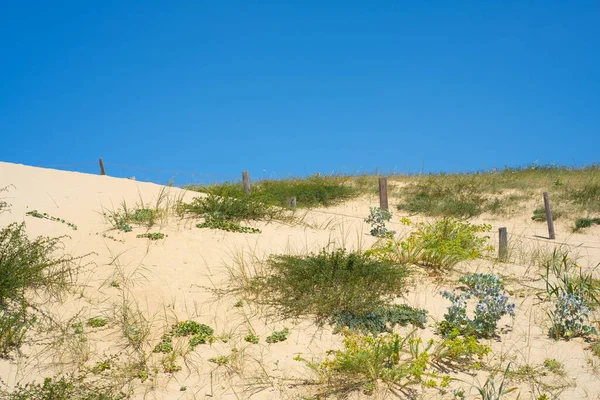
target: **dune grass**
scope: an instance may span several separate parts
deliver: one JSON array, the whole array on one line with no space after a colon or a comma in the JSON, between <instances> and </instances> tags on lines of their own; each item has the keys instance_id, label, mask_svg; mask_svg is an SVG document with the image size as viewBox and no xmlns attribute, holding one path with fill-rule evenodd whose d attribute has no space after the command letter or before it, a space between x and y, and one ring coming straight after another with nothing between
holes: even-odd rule
<instances>
[{"instance_id":1,"label":"dune grass","mask_svg":"<svg viewBox=\"0 0 600 400\"><path fill-rule=\"evenodd\" d=\"M298 207L311 207L330 206L358 196L361 192L351 185L351 177L338 175L326 175L317 174L304 178L294 178L278 180L263 180L253 183L250 195L244 193L241 183L226 183L208 186L186 186L187 189L222 197L240 199L249 197L252 202L261 203L267 206L287 207L287 198L296 197Z\"/></svg>"},{"instance_id":2,"label":"dune grass","mask_svg":"<svg viewBox=\"0 0 600 400\"><path fill-rule=\"evenodd\" d=\"M398 191L401 201L398 205L398 209L414 214L433 216L450 216L464 218L474 217L484 213L504 214L517 209L529 199L535 199L546 191L550 193L554 206L558 205L576 211L594 212L600 210L600 166L594 164L579 168L549 165L506 168L501 170L459 174L432 174L417 176L392 176L389 180L401 182L405 185Z\"/></svg>"}]
</instances>

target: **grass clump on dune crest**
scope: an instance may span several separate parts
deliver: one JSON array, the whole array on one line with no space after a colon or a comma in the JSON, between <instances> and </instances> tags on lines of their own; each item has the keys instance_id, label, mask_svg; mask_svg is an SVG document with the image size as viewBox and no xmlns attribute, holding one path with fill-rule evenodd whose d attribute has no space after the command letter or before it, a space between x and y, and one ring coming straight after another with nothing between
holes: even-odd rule
<instances>
[{"instance_id":1,"label":"grass clump on dune crest","mask_svg":"<svg viewBox=\"0 0 600 400\"><path fill-rule=\"evenodd\" d=\"M298 207L309 207L330 206L358 196L361 192L349 184L351 178L338 175L326 175L316 174L305 178L296 178L277 180L263 180L253 183L251 194L245 194L241 184L227 183L208 186L188 186L187 189L218 196L239 199L247 197L253 201L270 206L287 207L287 198L296 197Z\"/></svg>"}]
</instances>

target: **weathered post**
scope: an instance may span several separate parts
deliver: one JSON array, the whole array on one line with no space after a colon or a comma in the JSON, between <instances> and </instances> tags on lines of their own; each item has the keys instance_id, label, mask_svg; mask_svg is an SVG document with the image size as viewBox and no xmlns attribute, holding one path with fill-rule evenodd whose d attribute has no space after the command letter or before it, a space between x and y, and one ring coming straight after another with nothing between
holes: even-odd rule
<instances>
[{"instance_id":1,"label":"weathered post","mask_svg":"<svg viewBox=\"0 0 600 400\"><path fill-rule=\"evenodd\" d=\"M287 199L287 203L288 207L292 208L296 208L296 197L288 197Z\"/></svg>"},{"instance_id":2,"label":"weathered post","mask_svg":"<svg viewBox=\"0 0 600 400\"><path fill-rule=\"evenodd\" d=\"M508 247L507 228L505 227L500 227L499 230L499 259L502 261L506 261L508 257Z\"/></svg>"},{"instance_id":3,"label":"weathered post","mask_svg":"<svg viewBox=\"0 0 600 400\"><path fill-rule=\"evenodd\" d=\"M104 166L103 159L101 158L99 158L100 174L102 175L106 175L105 167Z\"/></svg>"},{"instance_id":4,"label":"weathered post","mask_svg":"<svg viewBox=\"0 0 600 400\"><path fill-rule=\"evenodd\" d=\"M387 178L385 177L380 177L379 180L379 190L380 204L380 208L383 209L388 210L388 204L387 183Z\"/></svg>"},{"instance_id":5,"label":"weathered post","mask_svg":"<svg viewBox=\"0 0 600 400\"><path fill-rule=\"evenodd\" d=\"M246 194L250 194L251 190L250 181L250 179L248 171L243 171L242 173L243 185L244 191Z\"/></svg>"},{"instance_id":6,"label":"weathered post","mask_svg":"<svg viewBox=\"0 0 600 400\"><path fill-rule=\"evenodd\" d=\"M554 240L555 238L555 233L551 209L549 196L548 192L544 192L543 194L545 210L546 217L548 228L549 235L549 239Z\"/></svg>"}]
</instances>

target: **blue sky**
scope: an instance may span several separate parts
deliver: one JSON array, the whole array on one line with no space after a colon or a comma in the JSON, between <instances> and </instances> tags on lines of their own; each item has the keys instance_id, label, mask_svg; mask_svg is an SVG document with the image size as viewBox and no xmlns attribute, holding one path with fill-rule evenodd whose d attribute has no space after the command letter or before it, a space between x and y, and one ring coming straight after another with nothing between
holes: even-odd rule
<instances>
[{"instance_id":1,"label":"blue sky","mask_svg":"<svg viewBox=\"0 0 600 400\"><path fill-rule=\"evenodd\" d=\"M586 164L599 162L600 128L600 1L427 1L263 2L207 1L30 2L4 1L0 15L0 160L97 173L97 157L104 157L109 174L163 182L175 176L178 183L237 179L246 168L254 179L336 172L392 171L407 172L468 171L537 163ZM157 169L162 171L134 169L122 165Z\"/></svg>"}]
</instances>

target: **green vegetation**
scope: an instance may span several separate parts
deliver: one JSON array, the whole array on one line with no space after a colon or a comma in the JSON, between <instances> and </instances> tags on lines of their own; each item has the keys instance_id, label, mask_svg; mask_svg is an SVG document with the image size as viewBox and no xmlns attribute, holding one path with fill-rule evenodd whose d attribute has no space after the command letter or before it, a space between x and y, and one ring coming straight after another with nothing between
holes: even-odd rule
<instances>
[{"instance_id":1,"label":"green vegetation","mask_svg":"<svg viewBox=\"0 0 600 400\"><path fill-rule=\"evenodd\" d=\"M94 328L97 328L105 326L108 322L106 318L98 317L93 317L95 318L91 318L87 321L87 325Z\"/></svg>"},{"instance_id":2,"label":"green vegetation","mask_svg":"<svg viewBox=\"0 0 600 400\"><path fill-rule=\"evenodd\" d=\"M576 219L574 228L573 229L574 232L578 232L593 225L600 225L600 218L591 218L587 217L585 218L580 218Z\"/></svg>"},{"instance_id":3,"label":"green vegetation","mask_svg":"<svg viewBox=\"0 0 600 400\"><path fill-rule=\"evenodd\" d=\"M373 310L365 311L361 313L355 313L347 311L343 311L337 312L330 318L329 323L334 326L335 331L338 332L345 328L365 334L369 333L375 336L380 333L387 332L391 332L395 326L406 326L409 324L423 329L427 321L427 310L414 308L407 305L392 305L390 306L383 306Z\"/></svg>"},{"instance_id":4,"label":"green vegetation","mask_svg":"<svg viewBox=\"0 0 600 400\"><path fill-rule=\"evenodd\" d=\"M142 226L148 229L156 225L161 220L167 217L169 213L169 200L167 191L164 187L159 193L154 204L145 203L141 197L139 202L130 208L125 201L122 202L119 209L115 210L104 210L102 214L107 222L112 226L112 229L117 229L125 232L129 232L133 230L133 225Z\"/></svg>"},{"instance_id":5,"label":"green vegetation","mask_svg":"<svg viewBox=\"0 0 600 400\"><path fill-rule=\"evenodd\" d=\"M252 190L250 195L245 194L241 184L228 183L210 186L188 186L187 189L193 190L220 197L242 199L246 197L252 201L264 204L268 206L287 207L287 198L296 197L298 207L309 207L330 206L357 196L361 193L351 184L352 178L338 175L327 175L316 174L305 178L295 178L279 180L261 180L252 184Z\"/></svg>"},{"instance_id":6,"label":"green vegetation","mask_svg":"<svg viewBox=\"0 0 600 400\"><path fill-rule=\"evenodd\" d=\"M201 217L211 216L215 219L223 219L223 221L239 222L245 220L285 220L290 218L289 213L282 208L270 206L249 196L236 198L216 195L211 193L205 196L195 197L190 204L180 203L178 207L179 213L183 215L191 215Z\"/></svg>"},{"instance_id":7,"label":"green vegetation","mask_svg":"<svg viewBox=\"0 0 600 400\"><path fill-rule=\"evenodd\" d=\"M548 299L554 302L554 310L548 312L553 324L548 334L554 339L569 338L597 333L595 328L588 324L592 310L600 305L600 287L597 280L593 278L592 272L585 272L567 253L555 250L552 259L543 265L544 271L541 277L545 283L545 294Z\"/></svg>"},{"instance_id":8,"label":"green vegetation","mask_svg":"<svg viewBox=\"0 0 600 400\"><path fill-rule=\"evenodd\" d=\"M215 213L211 214L206 214L202 215L205 220L204 222L196 225L199 228L203 228L218 229L231 232L250 233L261 233L260 229L250 227L242 226L236 223L226 219L221 213Z\"/></svg>"},{"instance_id":9,"label":"green vegetation","mask_svg":"<svg viewBox=\"0 0 600 400\"><path fill-rule=\"evenodd\" d=\"M173 351L173 337L191 337L188 342L190 347L193 348L200 344L204 344L212 340L214 330L210 327L204 324L200 324L194 321L189 320L187 321L183 321L172 326L168 332L162 336L160 343L155 346L153 352L158 353L169 353Z\"/></svg>"},{"instance_id":10,"label":"green vegetation","mask_svg":"<svg viewBox=\"0 0 600 400\"><path fill-rule=\"evenodd\" d=\"M36 308L36 304L30 299L34 297L25 295L32 292L49 296L58 296L69 287L76 272L73 262L76 258L66 256L54 257L54 253L60 246L60 238L39 237L31 241L26 235L24 223L19 224L13 223L0 230L0 356L6 356L12 349L18 349L23 342L27 331L38 318L31 310Z\"/></svg>"},{"instance_id":11,"label":"green vegetation","mask_svg":"<svg viewBox=\"0 0 600 400\"><path fill-rule=\"evenodd\" d=\"M217 357L209 358L208 361L216 364L219 366L221 366L229 364L230 360L228 356L219 356Z\"/></svg>"},{"instance_id":12,"label":"green vegetation","mask_svg":"<svg viewBox=\"0 0 600 400\"><path fill-rule=\"evenodd\" d=\"M372 236L383 238L392 238L395 232L387 229L385 223L390 221L392 217L392 213L388 210L377 207L370 207L370 215L365 220L365 222L369 223L372 228L370 232Z\"/></svg>"},{"instance_id":13,"label":"green vegetation","mask_svg":"<svg viewBox=\"0 0 600 400\"><path fill-rule=\"evenodd\" d=\"M406 225L413 225L417 229L412 231L407 238L401 241L391 240L376 244L367 254L377 259L410 263L442 269L451 268L459 262L477 258L493 250L492 246L488 244L488 237L477 234L491 231L491 226L486 224L474 225L468 222L451 217L447 217L432 223L421 222L414 224L406 218L401 221Z\"/></svg>"},{"instance_id":14,"label":"green vegetation","mask_svg":"<svg viewBox=\"0 0 600 400\"><path fill-rule=\"evenodd\" d=\"M374 336L367 336L348 331L344 332L344 349L330 352L330 356L324 361L318 364L308 363L320 376L322 381L327 382L337 393L346 393L367 388L371 391L379 384L401 391L411 386L437 387L443 390L450 384L450 377L439 372L449 368L467 371L481 366L480 360L491 351L489 346L480 344L472 337L467 338L459 337L447 338L437 344L433 338L425 343L421 339L414 336L414 331L403 338L398 334L387 333Z\"/></svg>"},{"instance_id":15,"label":"green vegetation","mask_svg":"<svg viewBox=\"0 0 600 400\"><path fill-rule=\"evenodd\" d=\"M459 288L459 294L455 289L451 292L442 291L442 296L451 301L452 305L448 307L448 311L444 316L444 320L439 325L440 331L444 336L461 334L466 336L491 337L495 335L498 321L505 315L514 316L515 303L509 303L509 296L503 289L502 283L497 276L488 274L469 274L460 278L459 282L465 285L465 288ZM477 303L471 318L467 312L469 302L472 298L476 299Z\"/></svg>"},{"instance_id":16,"label":"green vegetation","mask_svg":"<svg viewBox=\"0 0 600 400\"><path fill-rule=\"evenodd\" d=\"M267 339L265 339L267 343L274 343L281 342L287 340L288 336L290 332L289 332L288 328L284 328L284 329L280 331L276 331L272 332L273 333L265 338Z\"/></svg>"},{"instance_id":17,"label":"green vegetation","mask_svg":"<svg viewBox=\"0 0 600 400\"><path fill-rule=\"evenodd\" d=\"M138 238L147 238L151 240L159 240L165 238L166 235L162 233L146 233L142 234L139 234L135 236Z\"/></svg>"},{"instance_id":18,"label":"green vegetation","mask_svg":"<svg viewBox=\"0 0 600 400\"><path fill-rule=\"evenodd\" d=\"M546 222L546 217L545 208L543 207L538 207L533 211L533 215L531 219L538 222ZM552 217L553 221L557 220L562 216L562 212L557 210L552 210Z\"/></svg>"},{"instance_id":19,"label":"green vegetation","mask_svg":"<svg viewBox=\"0 0 600 400\"><path fill-rule=\"evenodd\" d=\"M406 183L400 194L402 201L397 208L411 213L432 216L451 216L459 218L474 217L486 212L496 214L509 214L514 211L519 211L524 202L539 195L540 201L542 192L549 192L555 209L560 208L562 212L582 211L593 212L600 211L600 165L595 164L579 168L550 165L533 165L522 167L463 174L431 174L416 176L391 176L388 180Z\"/></svg>"},{"instance_id":20,"label":"green vegetation","mask_svg":"<svg viewBox=\"0 0 600 400\"><path fill-rule=\"evenodd\" d=\"M23 386L19 385L10 393L3 394L2 398L8 400L120 400L128 398L127 394L116 388L114 384L102 380L90 381L86 375L69 375L52 378L45 378L43 383L29 383Z\"/></svg>"},{"instance_id":21,"label":"green vegetation","mask_svg":"<svg viewBox=\"0 0 600 400\"><path fill-rule=\"evenodd\" d=\"M244 337L244 339L245 341L253 344L258 344L259 342L259 337L253 333L251 332Z\"/></svg>"},{"instance_id":22,"label":"green vegetation","mask_svg":"<svg viewBox=\"0 0 600 400\"><path fill-rule=\"evenodd\" d=\"M331 250L323 249L320 253L304 255L272 255L264 262L263 269L259 275L244 281L241 288L251 299L273 307L285 317L296 317L302 315L314 315L319 323L327 322L332 316L345 314L358 315L385 307L394 298L404 292L404 283L408 273L407 268L394 262L374 259L359 252L349 252L344 249Z\"/></svg>"},{"instance_id":23,"label":"green vegetation","mask_svg":"<svg viewBox=\"0 0 600 400\"><path fill-rule=\"evenodd\" d=\"M70 222L68 222L63 219L56 217L51 216L46 213L41 213L36 210L32 210L25 214L33 217L43 219L47 219L53 221L60 222L70 227L74 230L77 230L77 226L74 224Z\"/></svg>"}]
</instances>

